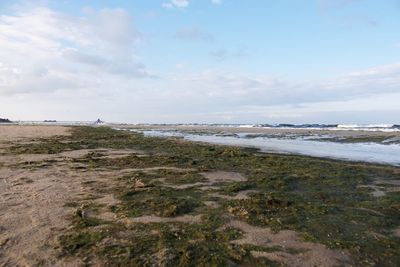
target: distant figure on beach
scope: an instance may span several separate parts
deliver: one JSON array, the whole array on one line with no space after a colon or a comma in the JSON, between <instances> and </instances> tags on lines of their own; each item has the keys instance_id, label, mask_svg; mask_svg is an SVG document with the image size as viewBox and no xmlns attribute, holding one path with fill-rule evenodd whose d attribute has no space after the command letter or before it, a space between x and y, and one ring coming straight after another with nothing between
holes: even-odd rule
<instances>
[{"instance_id":1,"label":"distant figure on beach","mask_svg":"<svg viewBox=\"0 0 400 267\"><path fill-rule=\"evenodd\" d=\"M95 124L102 124L105 122L103 121L102 121L99 117L95 122Z\"/></svg>"}]
</instances>

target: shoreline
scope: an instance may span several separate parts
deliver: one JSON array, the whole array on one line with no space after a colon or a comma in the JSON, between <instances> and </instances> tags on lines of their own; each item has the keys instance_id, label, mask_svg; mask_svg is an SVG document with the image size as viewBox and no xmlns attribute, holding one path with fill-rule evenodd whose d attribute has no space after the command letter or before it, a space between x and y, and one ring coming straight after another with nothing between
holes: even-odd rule
<instances>
[{"instance_id":1,"label":"shoreline","mask_svg":"<svg viewBox=\"0 0 400 267\"><path fill-rule=\"evenodd\" d=\"M232 126L228 127L220 126L202 126L180 125L140 125L118 124L109 124L111 127L135 129L162 130L196 131L215 132L240 133L270 134L334 134L339 136L337 137L343 137L372 136L396 136L400 137L400 131L387 132L385 131L368 131L364 130L344 129L337 129L333 130L309 128L271 128L249 127L236 127Z\"/></svg>"},{"instance_id":2,"label":"shoreline","mask_svg":"<svg viewBox=\"0 0 400 267\"><path fill-rule=\"evenodd\" d=\"M279 131L279 135L273 135L259 134L239 133L234 130L230 132L218 132L213 128L204 129L200 132L197 127L194 132L193 128L184 130L176 128L152 128L134 128L116 128L114 129L142 132L147 136L161 137L166 138L182 138L189 141L202 142L206 144L215 144L258 149L260 152L274 154L287 154L348 161L359 162L365 162L396 166L400 166L400 159L395 155L400 153L400 144L396 143L388 144L381 140L377 143L377 136L347 137L342 137L338 142L337 137L330 136L328 141L326 137L302 134L300 135ZM384 139L394 140L392 135ZM369 138L374 138L372 142L368 142Z\"/></svg>"}]
</instances>

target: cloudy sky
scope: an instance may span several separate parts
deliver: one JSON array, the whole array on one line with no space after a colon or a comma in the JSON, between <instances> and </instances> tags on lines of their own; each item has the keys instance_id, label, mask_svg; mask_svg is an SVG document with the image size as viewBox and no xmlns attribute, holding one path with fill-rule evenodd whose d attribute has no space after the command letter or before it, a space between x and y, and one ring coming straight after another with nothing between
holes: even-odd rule
<instances>
[{"instance_id":1,"label":"cloudy sky","mask_svg":"<svg viewBox=\"0 0 400 267\"><path fill-rule=\"evenodd\" d=\"M0 0L0 116L16 120L93 120L100 118L106 121L125 122L173 123L178 122L243 123L400 123L400 0L282 0L278 1L256 0L112 0L32 0L20 1Z\"/></svg>"}]
</instances>

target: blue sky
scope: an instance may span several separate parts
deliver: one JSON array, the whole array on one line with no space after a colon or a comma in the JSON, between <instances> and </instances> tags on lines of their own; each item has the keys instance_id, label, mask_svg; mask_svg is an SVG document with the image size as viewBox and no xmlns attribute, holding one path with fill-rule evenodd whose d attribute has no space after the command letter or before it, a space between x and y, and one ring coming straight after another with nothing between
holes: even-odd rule
<instances>
[{"instance_id":1,"label":"blue sky","mask_svg":"<svg viewBox=\"0 0 400 267\"><path fill-rule=\"evenodd\" d=\"M0 117L33 120L51 119L66 120L91 120L100 117L107 121L146 122L272 123L276 122L299 123L321 122L326 123L400 123L400 0L318 0L300 1L220 0L78 1L7 1L0 2Z\"/></svg>"}]
</instances>

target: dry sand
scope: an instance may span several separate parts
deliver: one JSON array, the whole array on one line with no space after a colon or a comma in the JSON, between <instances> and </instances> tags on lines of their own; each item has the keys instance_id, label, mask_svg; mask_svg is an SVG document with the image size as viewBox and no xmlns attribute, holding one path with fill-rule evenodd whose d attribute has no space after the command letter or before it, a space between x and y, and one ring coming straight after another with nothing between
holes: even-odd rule
<instances>
[{"instance_id":1,"label":"dry sand","mask_svg":"<svg viewBox=\"0 0 400 267\"><path fill-rule=\"evenodd\" d=\"M46 138L54 136L64 136L69 135L69 128L62 126L50 126L28 125L24 126L20 125L0 125L0 143L2 142L22 140L29 140L37 138Z\"/></svg>"},{"instance_id":2,"label":"dry sand","mask_svg":"<svg viewBox=\"0 0 400 267\"><path fill-rule=\"evenodd\" d=\"M80 184L65 170L59 167L43 168L34 171L25 169L16 169L6 166L0 167L0 266L29 266L35 264L41 259L48 259L55 264L55 259L50 255L48 250L42 247L46 241L52 242L54 237L53 232L66 228L68 224L65 218L68 214L68 210L62 207L73 193L79 190ZM0 126L0 143L18 143L22 140L30 140L38 138L69 134L69 129L65 127L19 126ZM18 156L0 156L0 160L3 164L24 162L25 158ZM29 160L42 160L44 155L30 155ZM3 144L0 154L6 146ZM58 265L64 265L60 261Z\"/></svg>"}]
</instances>

